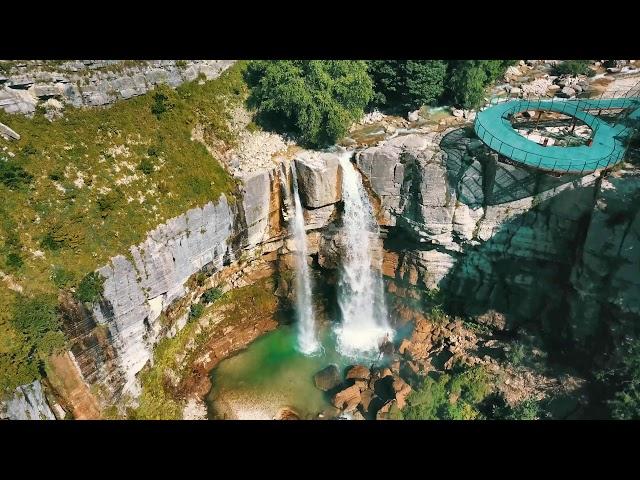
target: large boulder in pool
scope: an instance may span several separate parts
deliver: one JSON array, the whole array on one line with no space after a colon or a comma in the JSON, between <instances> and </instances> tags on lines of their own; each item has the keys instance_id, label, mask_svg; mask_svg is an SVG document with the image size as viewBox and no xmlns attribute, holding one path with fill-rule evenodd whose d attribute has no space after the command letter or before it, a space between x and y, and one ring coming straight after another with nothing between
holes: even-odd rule
<instances>
[{"instance_id":1,"label":"large boulder in pool","mask_svg":"<svg viewBox=\"0 0 640 480\"><path fill-rule=\"evenodd\" d=\"M340 409L345 412L349 412L353 411L357 408L361 401L361 393L358 385L353 385L337 393L333 398L332 402L335 407Z\"/></svg>"},{"instance_id":2,"label":"large boulder in pool","mask_svg":"<svg viewBox=\"0 0 640 480\"><path fill-rule=\"evenodd\" d=\"M370 372L368 368L362 365L357 365L350 367L346 374L346 379L351 380L349 379L358 380L368 380L370 376Z\"/></svg>"},{"instance_id":3,"label":"large boulder in pool","mask_svg":"<svg viewBox=\"0 0 640 480\"><path fill-rule=\"evenodd\" d=\"M323 391L327 391L332 389L339 385L342 381L340 373L338 367L335 365L329 365L329 366L320 371L314 375L314 381L317 388Z\"/></svg>"}]
</instances>

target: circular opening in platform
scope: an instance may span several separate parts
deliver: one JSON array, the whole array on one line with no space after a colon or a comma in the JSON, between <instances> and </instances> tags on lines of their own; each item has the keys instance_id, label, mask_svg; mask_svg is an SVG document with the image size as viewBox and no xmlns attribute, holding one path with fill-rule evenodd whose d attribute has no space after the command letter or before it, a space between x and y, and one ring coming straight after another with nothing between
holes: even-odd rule
<instances>
[{"instance_id":1,"label":"circular opening in platform","mask_svg":"<svg viewBox=\"0 0 640 480\"><path fill-rule=\"evenodd\" d=\"M511 124L515 131L527 139L543 145L552 146L574 147L578 146L587 145L593 134L593 130L582 121L574 117L560 113L551 111L525 111L514 114L511 118Z\"/></svg>"}]
</instances>

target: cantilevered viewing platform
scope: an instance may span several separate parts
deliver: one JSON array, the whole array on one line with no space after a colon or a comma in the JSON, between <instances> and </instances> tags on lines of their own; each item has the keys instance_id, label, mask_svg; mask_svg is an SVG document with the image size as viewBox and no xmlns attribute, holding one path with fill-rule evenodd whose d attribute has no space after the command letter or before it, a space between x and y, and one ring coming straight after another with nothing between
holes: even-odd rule
<instances>
[{"instance_id":1,"label":"cantilevered viewing platform","mask_svg":"<svg viewBox=\"0 0 640 480\"><path fill-rule=\"evenodd\" d=\"M610 98L586 99L525 99L509 100L491 105L478 113L474 125L474 129L479 138L490 148L511 161L544 171L559 173L586 173L613 166L624 158L628 139L633 130L628 124L640 120L640 91L635 88L616 99L612 93ZM569 116L582 122L591 128L592 135L585 145L577 146L548 146L526 138L514 129L511 120L518 113L531 111L540 112L554 112ZM599 116L604 111L616 111L617 115L612 119L605 119Z\"/></svg>"}]
</instances>

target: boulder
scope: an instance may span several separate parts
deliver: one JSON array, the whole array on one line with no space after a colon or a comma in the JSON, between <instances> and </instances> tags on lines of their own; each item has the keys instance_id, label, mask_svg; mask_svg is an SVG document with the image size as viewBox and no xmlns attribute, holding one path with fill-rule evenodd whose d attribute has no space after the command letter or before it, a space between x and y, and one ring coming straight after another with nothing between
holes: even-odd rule
<instances>
[{"instance_id":1,"label":"boulder","mask_svg":"<svg viewBox=\"0 0 640 480\"><path fill-rule=\"evenodd\" d=\"M419 109L408 113L408 120L411 122L415 122L419 120L420 118L420 111Z\"/></svg>"},{"instance_id":2,"label":"boulder","mask_svg":"<svg viewBox=\"0 0 640 480\"><path fill-rule=\"evenodd\" d=\"M329 366L320 371L314 375L314 381L317 388L321 390L326 391L330 390L334 388L340 384L342 380L337 365L329 365Z\"/></svg>"},{"instance_id":3,"label":"boulder","mask_svg":"<svg viewBox=\"0 0 640 480\"><path fill-rule=\"evenodd\" d=\"M398 376L394 376L394 380L392 386L396 393L395 398L398 408L402 409L405 405L407 396L411 393L412 389L410 385L405 382L402 378Z\"/></svg>"},{"instance_id":4,"label":"boulder","mask_svg":"<svg viewBox=\"0 0 640 480\"><path fill-rule=\"evenodd\" d=\"M362 365L355 365L348 370L346 374L346 379L361 380L368 380L370 376L370 372L368 368Z\"/></svg>"},{"instance_id":5,"label":"boulder","mask_svg":"<svg viewBox=\"0 0 640 480\"><path fill-rule=\"evenodd\" d=\"M367 389L361 392L361 394L360 404L361 404L365 413L369 412L369 407L375 395L373 391L371 389Z\"/></svg>"},{"instance_id":6,"label":"boulder","mask_svg":"<svg viewBox=\"0 0 640 480\"><path fill-rule=\"evenodd\" d=\"M570 98L575 96L576 95L576 91L571 87L566 86L562 88L558 94L558 96L560 96L566 98Z\"/></svg>"},{"instance_id":7,"label":"boulder","mask_svg":"<svg viewBox=\"0 0 640 480\"><path fill-rule=\"evenodd\" d=\"M0 136L4 136L10 139L18 140L20 139L20 135L12 129L1 123L0 124Z\"/></svg>"},{"instance_id":8,"label":"boulder","mask_svg":"<svg viewBox=\"0 0 640 480\"><path fill-rule=\"evenodd\" d=\"M361 401L361 394L360 390L357 385L353 385L335 394L332 401L332 402L335 407L341 409L346 412L355 410Z\"/></svg>"},{"instance_id":9,"label":"boulder","mask_svg":"<svg viewBox=\"0 0 640 480\"><path fill-rule=\"evenodd\" d=\"M454 117L461 118L464 116L464 113L462 109L452 109L452 114Z\"/></svg>"},{"instance_id":10,"label":"boulder","mask_svg":"<svg viewBox=\"0 0 640 480\"><path fill-rule=\"evenodd\" d=\"M341 172L338 155L333 153L309 151L305 151L295 158L295 165L297 172L301 198L302 203L309 208L317 208L336 203L341 200Z\"/></svg>"}]
</instances>

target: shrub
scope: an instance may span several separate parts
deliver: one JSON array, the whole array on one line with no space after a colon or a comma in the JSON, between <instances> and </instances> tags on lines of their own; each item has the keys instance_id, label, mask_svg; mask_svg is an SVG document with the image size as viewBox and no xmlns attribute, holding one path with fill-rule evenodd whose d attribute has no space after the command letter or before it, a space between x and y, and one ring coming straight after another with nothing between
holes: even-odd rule
<instances>
[{"instance_id":1,"label":"shrub","mask_svg":"<svg viewBox=\"0 0 640 480\"><path fill-rule=\"evenodd\" d=\"M148 175L154 172L154 165L152 161L151 160L147 158L143 158L140 163L138 167L138 169L142 171L144 174Z\"/></svg>"},{"instance_id":2,"label":"shrub","mask_svg":"<svg viewBox=\"0 0 640 480\"><path fill-rule=\"evenodd\" d=\"M102 298L104 285L104 278L97 272L91 272L82 279L75 292L75 296L79 301L87 303L94 303Z\"/></svg>"},{"instance_id":3,"label":"shrub","mask_svg":"<svg viewBox=\"0 0 640 480\"><path fill-rule=\"evenodd\" d=\"M59 169L55 169L49 173L48 178L54 181L58 181L64 178L64 173Z\"/></svg>"},{"instance_id":4,"label":"shrub","mask_svg":"<svg viewBox=\"0 0 640 480\"><path fill-rule=\"evenodd\" d=\"M25 335L32 344L37 347L45 347L42 353L50 353L57 347L61 346L60 336L55 334L60 327L55 299L53 296L45 295L40 295L33 298L19 297L14 307L13 315L11 320L16 329Z\"/></svg>"},{"instance_id":5,"label":"shrub","mask_svg":"<svg viewBox=\"0 0 640 480\"><path fill-rule=\"evenodd\" d=\"M56 287L61 289L66 288L73 284L75 276L71 271L66 270L62 267L58 266L54 266L52 271L51 278Z\"/></svg>"},{"instance_id":6,"label":"shrub","mask_svg":"<svg viewBox=\"0 0 640 480\"><path fill-rule=\"evenodd\" d=\"M6 266L12 270L16 271L18 270L23 266L24 262L20 255L17 253L13 252L6 254Z\"/></svg>"},{"instance_id":7,"label":"shrub","mask_svg":"<svg viewBox=\"0 0 640 480\"><path fill-rule=\"evenodd\" d=\"M10 189L15 190L27 185L32 182L33 176L23 169L24 168L13 161L4 161L0 160L0 181Z\"/></svg>"},{"instance_id":8,"label":"shrub","mask_svg":"<svg viewBox=\"0 0 640 480\"><path fill-rule=\"evenodd\" d=\"M294 134L302 144L313 147L320 147L332 144L338 139L345 135L350 125L362 115L365 107L373 97L372 81L367 72L366 61L346 61L324 60L301 61L285 60L283 61L258 61L250 62L245 73L246 82L252 88L247 104L257 110L256 121L266 128Z\"/></svg>"},{"instance_id":9,"label":"shrub","mask_svg":"<svg viewBox=\"0 0 640 480\"><path fill-rule=\"evenodd\" d=\"M595 76L595 71L590 68L591 61L587 60L566 60L555 67L555 73L559 75L563 75L563 74L575 76L580 75Z\"/></svg>"},{"instance_id":10,"label":"shrub","mask_svg":"<svg viewBox=\"0 0 640 480\"><path fill-rule=\"evenodd\" d=\"M539 403L534 398L529 398L521 401L513 407L508 404L503 396L501 395L496 397L495 402L491 410L491 418L501 420L535 420L540 418L543 413L543 411Z\"/></svg>"},{"instance_id":11,"label":"shrub","mask_svg":"<svg viewBox=\"0 0 640 480\"><path fill-rule=\"evenodd\" d=\"M122 193L118 189L114 189L107 193L98 197L96 201L99 212L100 211L103 218L108 216L116 207L120 203L122 199Z\"/></svg>"},{"instance_id":12,"label":"shrub","mask_svg":"<svg viewBox=\"0 0 640 480\"><path fill-rule=\"evenodd\" d=\"M518 366L522 365L526 357L526 350L523 344L519 342L515 342L511 345L511 349L506 353L506 358L508 362L514 366Z\"/></svg>"},{"instance_id":13,"label":"shrub","mask_svg":"<svg viewBox=\"0 0 640 480\"><path fill-rule=\"evenodd\" d=\"M433 420L437 419L466 420L484 418L479 408L481 403L487 398L492 389L487 374L481 366L455 372L451 375L443 374L436 380L431 377L427 377L421 386L410 394L407 400L407 405L402 412L402 418L416 420Z\"/></svg>"},{"instance_id":14,"label":"shrub","mask_svg":"<svg viewBox=\"0 0 640 480\"><path fill-rule=\"evenodd\" d=\"M168 92L160 91L154 93L153 98L154 102L151 108L151 112L155 115L158 120L160 120L163 114L172 109L174 106L169 100Z\"/></svg>"},{"instance_id":15,"label":"shrub","mask_svg":"<svg viewBox=\"0 0 640 480\"><path fill-rule=\"evenodd\" d=\"M27 143L21 150L22 153L26 156L30 155L34 155L38 153L38 151L31 143Z\"/></svg>"},{"instance_id":16,"label":"shrub","mask_svg":"<svg viewBox=\"0 0 640 480\"><path fill-rule=\"evenodd\" d=\"M204 312L205 307L202 304L198 303L196 304L192 304L190 308L189 315L189 319L192 320L201 317Z\"/></svg>"},{"instance_id":17,"label":"shrub","mask_svg":"<svg viewBox=\"0 0 640 480\"><path fill-rule=\"evenodd\" d=\"M205 305L215 302L222 297L223 293L221 289L217 287L211 288L205 291L202 295L202 301Z\"/></svg>"}]
</instances>

